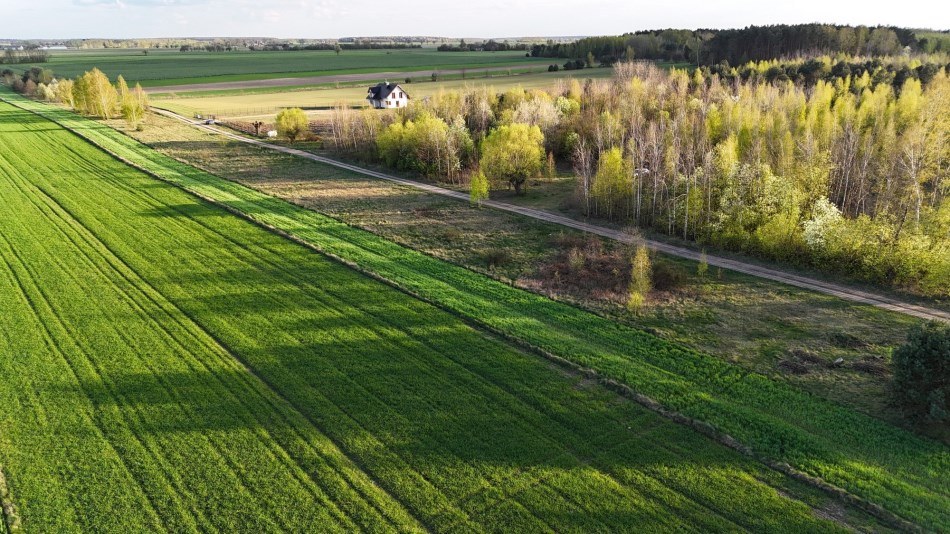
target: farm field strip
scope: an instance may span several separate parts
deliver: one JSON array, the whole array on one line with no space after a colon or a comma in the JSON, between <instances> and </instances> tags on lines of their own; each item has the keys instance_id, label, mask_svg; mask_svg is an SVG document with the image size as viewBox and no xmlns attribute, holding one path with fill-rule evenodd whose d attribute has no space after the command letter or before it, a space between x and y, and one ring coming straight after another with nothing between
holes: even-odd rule
<instances>
[{"instance_id":1,"label":"farm field strip","mask_svg":"<svg viewBox=\"0 0 950 534\"><path fill-rule=\"evenodd\" d=\"M176 50L162 51L150 50L147 55L139 51L122 54L113 53L97 54L54 51L45 67L52 69L58 76L75 77L95 66L111 76L123 75L130 83L140 82L146 87L247 81L384 72L426 71L427 75L433 71L488 67L503 65L543 66L552 63L550 59L526 58L523 52L469 52L455 53L439 52L432 48L419 49L377 50L346 50L338 55L331 51L284 51L276 52L254 51L230 52L180 52Z\"/></svg>"},{"instance_id":2,"label":"farm field strip","mask_svg":"<svg viewBox=\"0 0 950 534\"><path fill-rule=\"evenodd\" d=\"M171 484L176 492L164 497L173 499L161 511L168 528L190 530L202 524L207 528L214 524L201 521L191 525L185 517L182 524L177 524L175 515L194 509L201 515L213 513L214 517L235 519L244 514L247 524L254 525L253 515L263 499L286 499L283 503L272 501L266 507L311 500L295 492L307 475L297 475L280 457L287 456L271 443L269 452L255 442L261 440L260 433L269 426L266 417L283 423L272 430L293 430L292 421L262 404L253 390L241 386L242 380L230 378L231 395L216 387L220 375L241 374L233 366L233 361L219 353L218 366L188 361L188 351L182 349L167 351L173 360L162 360L160 346L148 343L149 334L136 329L96 328L96 340L87 341L84 336L68 330L67 321L58 319L65 316L75 323L98 320L97 324L106 325L122 322L115 315L127 310L133 316L147 299L142 295L111 301L108 283L119 285L119 280L101 280L102 284L86 289L92 279L97 281L95 265L83 265L82 276L71 275L75 267L62 265L59 258L66 257L79 261L91 257L69 252L71 239L63 240L49 234L33 234L30 241L49 243L63 242L63 250L45 257L47 267L27 269L30 262L20 260L15 268L26 295L32 296L38 318L51 329L49 343L57 347L61 357L78 360L70 363L81 382L79 386L88 396L102 403L114 396L117 407L130 406L129 410L108 410L98 416L100 425L114 430L119 436L109 437L114 448L118 442L133 465L160 465L174 480ZM234 425L238 429L227 433L225 442L213 437L219 432L197 434L188 446L175 446L174 437L176 425L182 425L181 431L187 430L187 425L200 426L203 420L212 427ZM249 486L267 492L256 499L244 489L239 499L232 498L228 504L242 506L243 512L221 508L215 494ZM43 295L44 282L59 276L65 296L59 298L51 294ZM240 471L242 477L253 477L245 483L240 482L226 462L228 450L245 465ZM213 485L199 493L200 488L180 487L182 482L205 482L217 479L222 486ZM192 465L190 481L179 476L181 470L167 470L167 464ZM35 219L31 225L24 225L24 229L48 229L51 221L48 217ZM139 481L156 482L157 472L141 470L135 473ZM186 388L205 394L199 399L181 393L175 379L184 381ZM91 507L96 503L103 488L89 488L86 499L92 498ZM333 506L325 501L310 520L316 520ZM153 395L167 398L167 402L156 408L148 402ZM187 339L181 341L200 354L201 342ZM17 258L7 236L4 258ZM150 360L136 361L133 351L150 354ZM176 502L179 494L201 499L194 502ZM269 474L258 479L255 466L268 470ZM16 213L16 221L29 220L24 210ZM231 418L215 412L216 405L223 412L235 412ZM104 302L100 310L88 306L95 302ZM283 446L301 447L301 443L290 441ZM158 320L162 314L155 310L147 310ZM117 483L113 491L123 491L124 483ZM169 432L153 432L157 424L159 428L168 428ZM85 296L75 290L65 291L69 288L83 288ZM23 242L13 243L19 250L26 247ZM151 374L159 383L151 389ZM116 515L118 521L128 521L121 513ZM108 525L96 517L95 525ZM128 443L117 440L124 433ZM131 352L121 360L123 350ZM99 361L106 355L110 356L109 361ZM312 434L308 441L319 442ZM123 373L123 369L134 369L132 373ZM322 517L329 528L333 523ZM33 205L45 211L52 208ZM120 430L126 425L130 427L125 433ZM218 523L216 528L225 528L225 524ZM140 394L144 399L129 398ZM41 258L41 251L31 251ZM247 405L247 409L239 410L241 404ZM172 319L162 324L175 324ZM194 415L199 410L208 413ZM304 487L314 485L308 481ZM67 310L70 305L77 309ZM162 366L160 371L153 366ZM193 377L186 381L182 377Z\"/></svg>"},{"instance_id":3,"label":"farm field strip","mask_svg":"<svg viewBox=\"0 0 950 534\"><path fill-rule=\"evenodd\" d=\"M11 313L0 322L0 352L15 357L0 359L0 403L19 408L0 414L0 458L27 531L217 530L252 531L319 527L323 530L625 530L638 522L664 529L826 531L840 526L812 514L827 498L755 462L598 387L581 386L581 380L467 326L456 318L120 163L55 124L0 103L0 190L6 207L0 215L0 303Z\"/></svg>"},{"instance_id":4,"label":"farm field strip","mask_svg":"<svg viewBox=\"0 0 950 534\"><path fill-rule=\"evenodd\" d=\"M246 213L253 218L296 235L324 251L354 263L468 319L613 378L677 411L710 423L754 449L757 454L792 466L843 488L906 519L933 529L945 529L950 512L950 498L944 474L950 465L947 448L874 419L768 379L568 306L525 292L405 248L329 218L207 174L160 155L113 130L39 104L22 103L75 129L108 149L180 186Z\"/></svg>"}]
</instances>

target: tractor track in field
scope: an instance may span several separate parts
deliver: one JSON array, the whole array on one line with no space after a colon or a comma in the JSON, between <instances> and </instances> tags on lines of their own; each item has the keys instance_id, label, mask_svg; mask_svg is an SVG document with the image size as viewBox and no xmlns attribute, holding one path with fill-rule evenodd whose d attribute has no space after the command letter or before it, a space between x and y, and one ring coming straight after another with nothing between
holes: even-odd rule
<instances>
[{"instance_id":1,"label":"tractor track in field","mask_svg":"<svg viewBox=\"0 0 950 534\"><path fill-rule=\"evenodd\" d=\"M710 255L686 248L654 240L643 240L649 247L665 254L695 261L705 260L710 265L837 297L846 300L875 307L923 319L950 322L950 312L903 301L890 297L848 286L732 259ZM163 109L152 109L157 113L192 125L196 127L232 140L299 157L431 193L468 202L470 197L466 193L375 171L297 149L281 146L250 138L200 123ZM494 200L486 200L481 203L491 208L528 217L626 243L639 239L622 231L581 221L564 216Z\"/></svg>"},{"instance_id":2,"label":"tractor track in field","mask_svg":"<svg viewBox=\"0 0 950 534\"><path fill-rule=\"evenodd\" d=\"M155 86L145 88L146 93L166 93L242 89L301 86L334 83L345 83L365 81L392 80L402 80L406 78L423 78L428 77L435 73L442 75L456 75L466 73L506 72L510 70L533 68L544 70L544 65L538 64L513 64L499 66L464 68L436 69L409 71L389 71L366 73L344 74L301 77L290 77L254 80Z\"/></svg>"}]
</instances>

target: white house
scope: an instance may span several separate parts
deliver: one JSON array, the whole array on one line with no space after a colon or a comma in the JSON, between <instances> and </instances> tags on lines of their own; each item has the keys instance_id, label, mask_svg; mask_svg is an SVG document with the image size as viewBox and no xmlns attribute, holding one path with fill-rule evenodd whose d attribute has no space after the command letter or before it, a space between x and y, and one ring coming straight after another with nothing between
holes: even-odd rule
<instances>
[{"instance_id":1,"label":"white house","mask_svg":"<svg viewBox=\"0 0 950 534\"><path fill-rule=\"evenodd\" d=\"M369 88L366 98L373 107L377 109L396 108L407 107L410 96L398 84L392 83L384 82Z\"/></svg>"}]
</instances>

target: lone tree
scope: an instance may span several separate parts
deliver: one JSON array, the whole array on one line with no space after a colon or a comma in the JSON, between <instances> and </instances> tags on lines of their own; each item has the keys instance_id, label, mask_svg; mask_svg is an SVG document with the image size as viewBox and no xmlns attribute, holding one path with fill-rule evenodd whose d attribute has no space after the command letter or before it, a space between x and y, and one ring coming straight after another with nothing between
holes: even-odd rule
<instances>
[{"instance_id":1,"label":"lone tree","mask_svg":"<svg viewBox=\"0 0 950 534\"><path fill-rule=\"evenodd\" d=\"M947 400L950 396L950 325L933 321L913 327L910 332L906 343L894 351L893 356L894 377L893 381L894 391L900 403L911 417L924 419L935 422L944 422L950 420L950 405Z\"/></svg>"},{"instance_id":2,"label":"lone tree","mask_svg":"<svg viewBox=\"0 0 950 534\"><path fill-rule=\"evenodd\" d=\"M277 130L279 134L286 137L292 143L307 130L309 122L305 113L299 108L289 108L283 110L277 114L276 119Z\"/></svg>"},{"instance_id":3,"label":"lone tree","mask_svg":"<svg viewBox=\"0 0 950 534\"><path fill-rule=\"evenodd\" d=\"M629 286L629 294L627 306L629 310L637 313L641 311L646 302L647 298L653 287L652 280L652 263L650 257L649 250L645 244L639 243L636 247L634 255L631 262L631 280Z\"/></svg>"},{"instance_id":4,"label":"lone tree","mask_svg":"<svg viewBox=\"0 0 950 534\"><path fill-rule=\"evenodd\" d=\"M489 134L482 143L482 152L480 167L490 181L495 182L507 183L514 188L517 194L522 194L525 182L529 179L539 175L545 155L543 144L544 137L539 127L520 123L516 123L509 125L501 126Z\"/></svg>"},{"instance_id":5,"label":"lone tree","mask_svg":"<svg viewBox=\"0 0 950 534\"><path fill-rule=\"evenodd\" d=\"M472 175L470 183L470 204L480 207L483 200L487 200L489 197L489 182L485 175L480 171L479 171Z\"/></svg>"}]
</instances>

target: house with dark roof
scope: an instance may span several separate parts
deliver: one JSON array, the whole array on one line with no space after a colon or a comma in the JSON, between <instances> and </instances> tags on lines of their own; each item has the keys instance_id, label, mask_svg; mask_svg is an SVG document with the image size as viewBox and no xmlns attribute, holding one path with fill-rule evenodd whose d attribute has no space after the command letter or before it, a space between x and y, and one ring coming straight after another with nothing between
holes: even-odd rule
<instances>
[{"instance_id":1,"label":"house with dark roof","mask_svg":"<svg viewBox=\"0 0 950 534\"><path fill-rule=\"evenodd\" d=\"M373 107L377 109L398 108L406 107L410 96L403 90L399 84L393 83L383 82L369 88L366 98Z\"/></svg>"}]
</instances>

